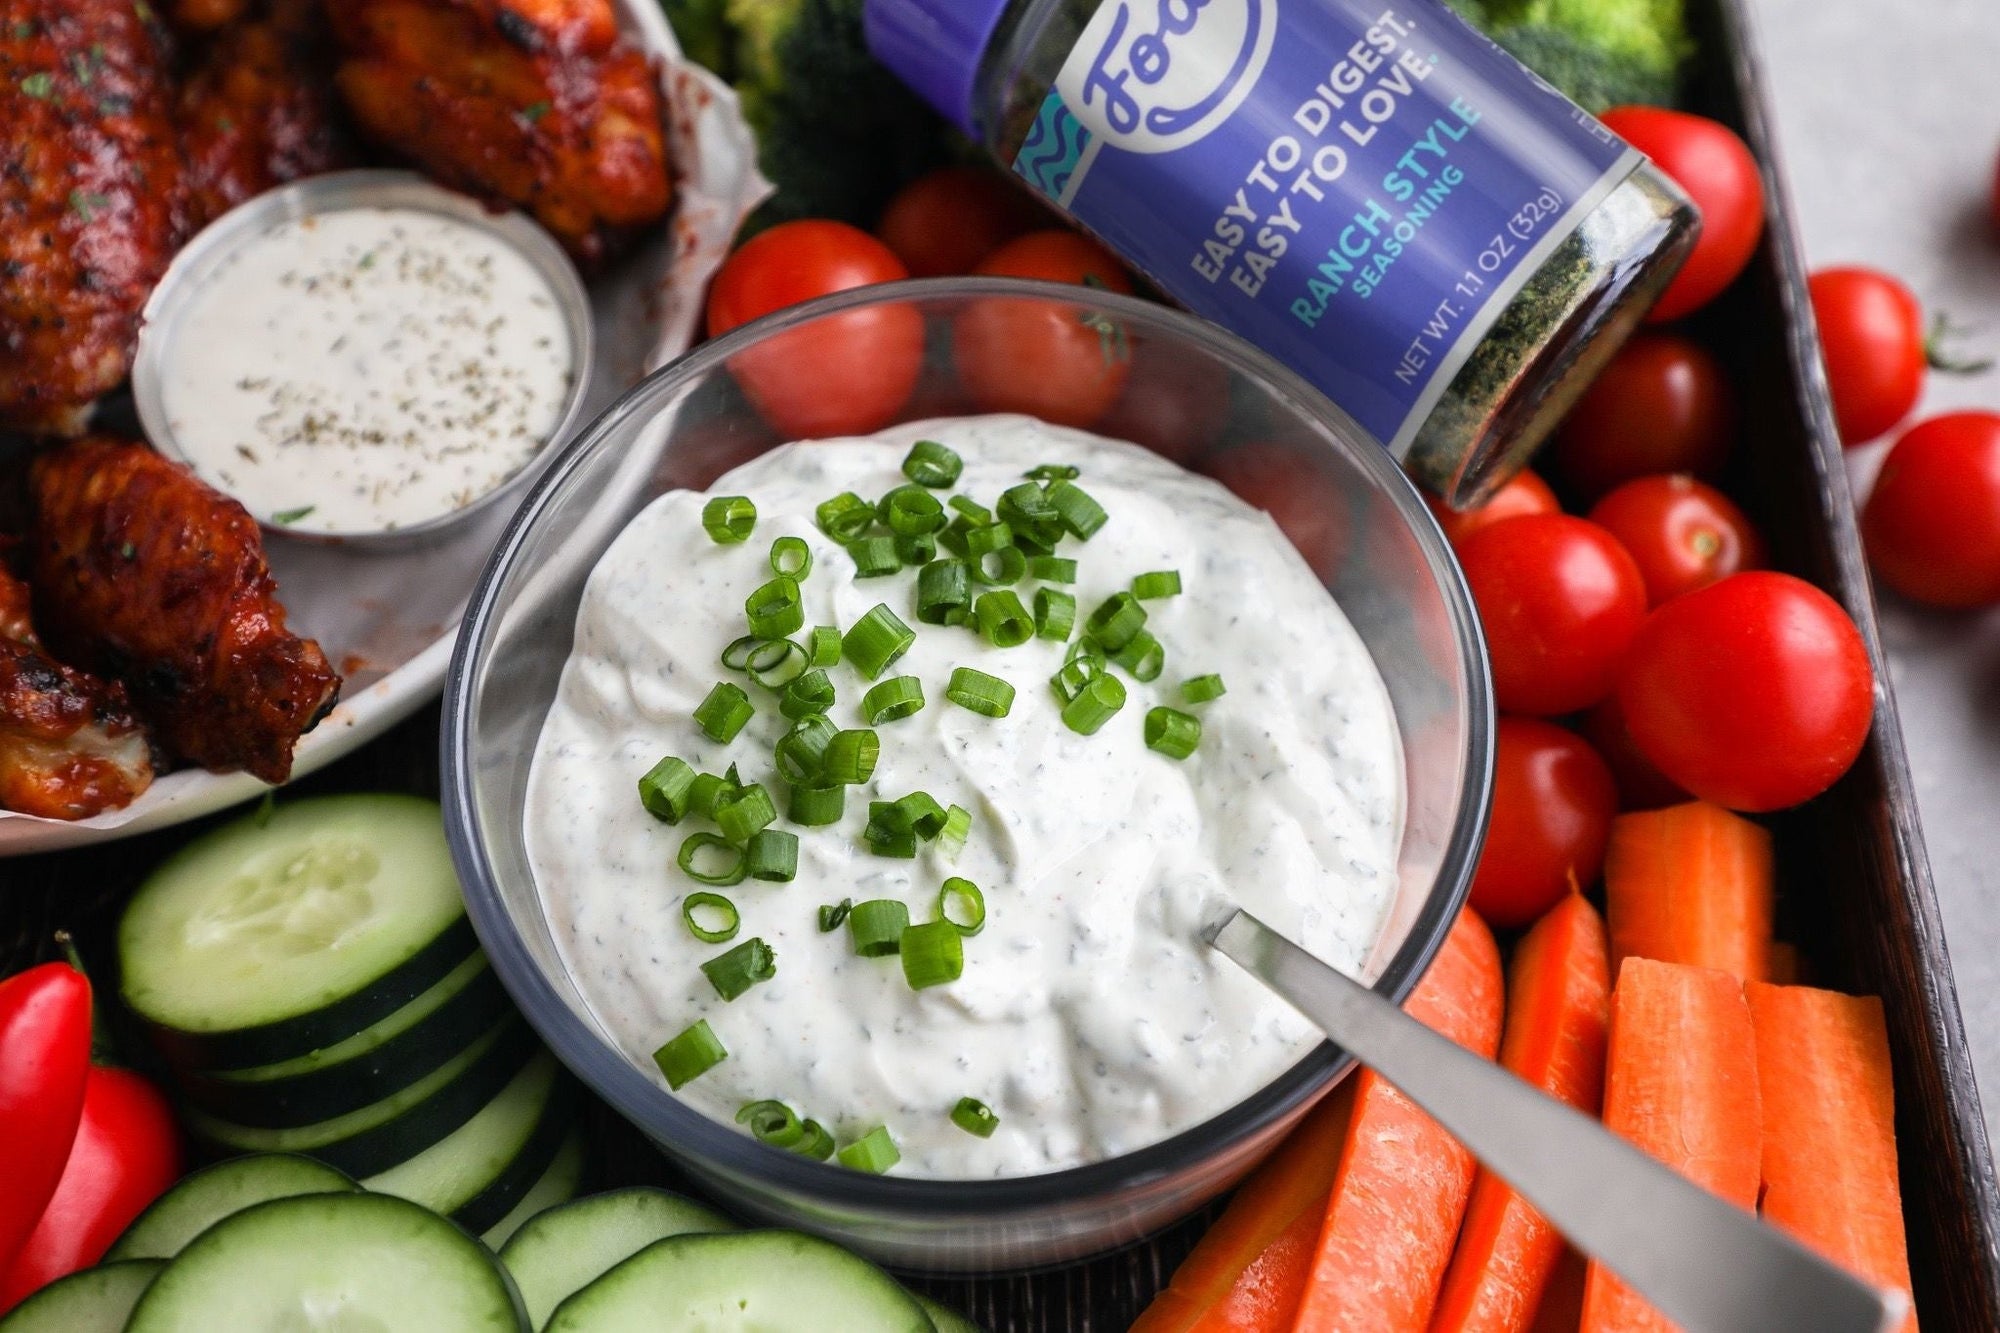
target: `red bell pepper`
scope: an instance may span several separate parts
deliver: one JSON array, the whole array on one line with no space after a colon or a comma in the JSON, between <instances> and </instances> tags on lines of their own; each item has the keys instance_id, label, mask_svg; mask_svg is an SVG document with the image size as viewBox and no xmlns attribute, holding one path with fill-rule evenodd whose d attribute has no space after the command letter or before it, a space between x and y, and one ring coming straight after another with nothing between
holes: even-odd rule
<instances>
[{"instance_id":1,"label":"red bell pepper","mask_svg":"<svg viewBox=\"0 0 2000 1333\"><path fill-rule=\"evenodd\" d=\"M5 1272L33 1231L56 1189L78 1127L90 1064L92 1038L90 985L82 973L68 964L54 961L0 981L0 1272ZM13 1303L0 1300L0 1312Z\"/></svg>"}]
</instances>

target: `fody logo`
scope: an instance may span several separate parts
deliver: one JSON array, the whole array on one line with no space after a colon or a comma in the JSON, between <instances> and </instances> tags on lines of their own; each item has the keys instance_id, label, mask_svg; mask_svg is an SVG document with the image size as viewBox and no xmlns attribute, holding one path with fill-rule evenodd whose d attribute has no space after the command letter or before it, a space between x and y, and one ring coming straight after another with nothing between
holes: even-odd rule
<instances>
[{"instance_id":1,"label":"fody logo","mask_svg":"<svg viewBox=\"0 0 2000 1333\"><path fill-rule=\"evenodd\" d=\"M1098 9L1056 85L1067 107L1094 135L1113 146L1137 153L1166 153L1199 141L1231 115L1253 88L1272 53L1279 0L1107 0Z\"/></svg>"}]
</instances>

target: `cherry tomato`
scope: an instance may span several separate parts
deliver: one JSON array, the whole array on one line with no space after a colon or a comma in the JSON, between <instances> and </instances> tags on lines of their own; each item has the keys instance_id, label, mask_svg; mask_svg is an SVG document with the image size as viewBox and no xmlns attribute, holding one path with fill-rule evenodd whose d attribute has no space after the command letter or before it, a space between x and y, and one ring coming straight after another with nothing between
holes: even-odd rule
<instances>
[{"instance_id":1,"label":"cherry tomato","mask_svg":"<svg viewBox=\"0 0 2000 1333\"><path fill-rule=\"evenodd\" d=\"M1474 533L1457 550L1486 634L1497 704L1503 711L1557 716L1587 708L1609 693L1625 651L1646 616L1646 587L1631 557L1606 530L1586 520L1556 513L1508 518Z\"/></svg>"},{"instance_id":2,"label":"cherry tomato","mask_svg":"<svg viewBox=\"0 0 2000 1333\"><path fill-rule=\"evenodd\" d=\"M1610 532L1632 557L1644 581L1650 606L1678 595L1764 563L1763 541L1741 509L1716 489L1680 473L1634 479L1613 490L1590 511L1588 518Z\"/></svg>"},{"instance_id":3,"label":"cherry tomato","mask_svg":"<svg viewBox=\"0 0 2000 1333\"><path fill-rule=\"evenodd\" d=\"M982 299L961 312L955 323L954 346L960 377L983 411L1025 413L1058 424L1088 428L1102 418L1123 392L1131 367L1129 346L1117 322L1062 302L1008 297ZM1099 244L1073 231L1057 229L1030 233L1004 245L976 268L981 275L1020 277L1094 286L1129 295L1133 286L1123 266Z\"/></svg>"},{"instance_id":4,"label":"cherry tomato","mask_svg":"<svg viewBox=\"0 0 2000 1333\"><path fill-rule=\"evenodd\" d=\"M1281 444L1259 441L1244 443L1202 460L1198 469L1217 480L1245 502L1269 514L1321 579L1331 579L1344 558L1351 533L1347 498L1315 465L1309 454Z\"/></svg>"},{"instance_id":5,"label":"cherry tomato","mask_svg":"<svg viewBox=\"0 0 2000 1333\"><path fill-rule=\"evenodd\" d=\"M1656 107L1631 106L1609 110L1600 118L1608 128L1644 153L1694 200L1702 216L1701 232L1691 254L1647 317L1650 322L1666 322L1690 314L1718 296L1742 271L1754 252L1764 225L1764 198L1758 165L1744 142L1731 129L1704 117Z\"/></svg>"},{"instance_id":6,"label":"cherry tomato","mask_svg":"<svg viewBox=\"0 0 2000 1333\"><path fill-rule=\"evenodd\" d=\"M1734 391L1720 363L1705 347L1674 333L1641 333L1626 343L1570 411L1551 445L1551 459L1561 478L1586 503L1634 477L1664 472L1713 475L1726 460L1736 429L1737 411Z\"/></svg>"},{"instance_id":7,"label":"cherry tomato","mask_svg":"<svg viewBox=\"0 0 2000 1333\"><path fill-rule=\"evenodd\" d=\"M877 236L898 256L913 277L966 274L1006 242L1038 226L1046 226L1050 216L1023 190L992 169L970 166L950 166L931 172L906 185L888 204L876 229Z\"/></svg>"},{"instance_id":8,"label":"cherry tomato","mask_svg":"<svg viewBox=\"0 0 2000 1333\"><path fill-rule=\"evenodd\" d=\"M1770 811L1795 805L1824 791L1852 764L1865 742L1873 712L1873 676L1861 635L1839 604L1813 586L1786 574L1753 570L1671 600L1652 613L1631 646L1617 684L1619 703L1636 748L1665 776L1699 798L1742 811Z\"/></svg>"},{"instance_id":9,"label":"cherry tomato","mask_svg":"<svg viewBox=\"0 0 2000 1333\"><path fill-rule=\"evenodd\" d=\"M1523 471L1510 480L1479 507L1465 511L1454 511L1442 500L1426 493L1424 497L1450 543L1456 547L1471 534L1505 518L1536 514L1560 513L1561 506L1553 490L1535 472Z\"/></svg>"},{"instance_id":10,"label":"cherry tomato","mask_svg":"<svg viewBox=\"0 0 2000 1333\"><path fill-rule=\"evenodd\" d=\"M1133 339L1130 373L1122 394L1096 426L1106 436L1138 443L1176 462L1184 464L1216 443L1224 430L1230 407L1231 373L1216 359L1196 352L1187 343L1140 338Z\"/></svg>"},{"instance_id":11,"label":"cherry tomato","mask_svg":"<svg viewBox=\"0 0 2000 1333\"><path fill-rule=\"evenodd\" d=\"M1836 419L1844 445L1860 444L1886 433L1911 412L1921 395L1927 360L1926 337L1921 309L1914 295L1897 279L1867 268L1847 267L1826 269L1810 276L1809 287Z\"/></svg>"},{"instance_id":12,"label":"cherry tomato","mask_svg":"<svg viewBox=\"0 0 2000 1333\"><path fill-rule=\"evenodd\" d=\"M1609 768L1616 783L1621 810L1648 810L1686 802L1691 799L1687 792L1663 776L1638 750L1630 735L1615 690L1585 715L1582 726L1583 733Z\"/></svg>"},{"instance_id":13,"label":"cherry tomato","mask_svg":"<svg viewBox=\"0 0 2000 1333\"><path fill-rule=\"evenodd\" d=\"M872 433L893 421L909 398L923 362L924 323L915 307L893 304L821 319L732 358L729 369L759 412L781 433L793 439ZM707 323L710 336L720 335L751 320L819 296L908 277L906 268L886 246L859 229L834 221L806 220L782 223L749 240L725 261L708 295Z\"/></svg>"},{"instance_id":14,"label":"cherry tomato","mask_svg":"<svg viewBox=\"0 0 2000 1333\"><path fill-rule=\"evenodd\" d=\"M1891 587L1914 600L1941 607L1968 608L2000 601L2000 414L1972 411L1942 415L1919 423L1904 434L1888 453L1862 514L1863 535L1876 573Z\"/></svg>"},{"instance_id":15,"label":"cherry tomato","mask_svg":"<svg viewBox=\"0 0 2000 1333\"><path fill-rule=\"evenodd\" d=\"M1561 727L1533 718L1502 717L1498 721L1493 804L1486 842L1471 887L1471 906L1494 927L1513 928L1530 924L1569 891L1589 886L1601 870L1618 797L1611 772L1585 739Z\"/></svg>"}]
</instances>

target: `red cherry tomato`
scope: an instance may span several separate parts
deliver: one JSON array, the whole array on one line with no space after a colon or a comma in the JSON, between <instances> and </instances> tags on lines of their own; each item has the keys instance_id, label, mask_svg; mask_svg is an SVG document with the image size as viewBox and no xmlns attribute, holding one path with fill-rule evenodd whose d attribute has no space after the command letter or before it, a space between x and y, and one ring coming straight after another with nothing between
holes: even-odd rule
<instances>
[{"instance_id":1,"label":"red cherry tomato","mask_svg":"<svg viewBox=\"0 0 2000 1333\"><path fill-rule=\"evenodd\" d=\"M1551 723L1531 718L1502 717L1498 722L1493 807L1486 841L1471 888L1471 906L1495 927L1512 928L1529 924L1574 887L1580 890L1594 881L1601 870L1617 798L1613 777L1605 763L1582 737Z\"/></svg>"},{"instance_id":2,"label":"red cherry tomato","mask_svg":"<svg viewBox=\"0 0 2000 1333\"><path fill-rule=\"evenodd\" d=\"M1118 323L1062 302L1009 297L979 300L956 317L953 346L961 379L984 411L1025 413L1058 424L1087 428L1102 418L1123 392L1131 369L1130 350ZM1123 266L1101 245L1075 232L1058 229L1030 233L1005 245L977 266L978 274L1030 278L1094 286L1129 295L1133 286Z\"/></svg>"},{"instance_id":3,"label":"red cherry tomato","mask_svg":"<svg viewBox=\"0 0 2000 1333\"><path fill-rule=\"evenodd\" d=\"M1556 513L1509 518L1474 533L1457 550L1486 633L1498 706L1504 711L1556 716L1587 708L1608 694L1627 648L1646 615L1645 585L1631 557L1607 531L1583 519Z\"/></svg>"},{"instance_id":4,"label":"red cherry tomato","mask_svg":"<svg viewBox=\"0 0 2000 1333\"><path fill-rule=\"evenodd\" d=\"M893 304L821 319L732 358L729 368L752 403L780 433L795 439L869 433L893 422L909 398L923 362L924 323L915 307ZM757 318L819 296L908 277L907 269L886 246L859 229L834 221L806 220L783 223L750 239L725 261L708 295L707 323L710 336L719 335Z\"/></svg>"},{"instance_id":5,"label":"red cherry tomato","mask_svg":"<svg viewBox=\"0 0 2000 1333\"><path fill-rule=\"evenodd\" d=\"M1884 582L1910 599L1941 607L1968 608L2000 601L2000 415L1977 411L1947 414L1916 424L1889 451L1862 514L1862 531L1874 569Z\"/></svg>"},{"instance_id":6,"label":"red cherry tomato","mask_svg":"<svg viewBox=\"0 0 2000 1333\"><path fill-rule=\"evenodd\" d=\"M1650 605L1656 606L1670 598L1764 563L1763 541L1743 511L1718 490L1683 474L1637 478L1613 490L1590 511L1588 518L1608 530L1631 555L1644 581Z\"/></svg>"},{"instance_id":7,"label":"red cherry tomato","mask_svg":"<svg viewBox=\"0 0 2000 1333\"><path fill-rule=\"evenodd\" d=\"M1424 497L1449 542L1456 547L1473 533L1503 519L1525 515L1559 513L1561 506L1553 490L1535 472L1523 471L1510 480L1479 507L1465 511L1454 511L1442 500L1426 493Z\"/></svg>"},{"instance_id":8,"label":"red cherry tomato","mask_svg":"<svg viewBox=\"0 0 2000 1333\"><path fill-rule=\"evenodd\" d=\"M903 261L911 276L924 277L965 274L1007 242L1037 226L1047 226L1049 216L1032 197L992 169L956 165L933 171L906 185L888 204L876 229L877 237Z\"/></svg>"},{"instance_id":9,"label":"red cherry tomato","mask_svg":"<svg viewBox=\"0 0 2000 1333\"><path fill-rule=\"evenodd\" d=\"M1350 531L1347 497L1316 466L1310 455L1283 445L1261 441L1244 443L1202 460L1198 468L1221 483L1245 502L1269 514L1321 579L1331 579L1345 557Z\"/></svg>"},{"instance_id":10,"label":"red cherry tomato","mask_svg":"<svg viewBox=\"0 0 2000 1333\"><path fill-rule=\"evenodd\" d=\"M1181 342L1141 338L1133 340L1130 375L1121 395L1095 428L1106 436L1138 443L1182 465L1214 445L1222 434L1230 408L1230 373L1221 363Z\"/></svg>"},{"instance_id":11,"label":"red cherry tomato","mask_svg":"<svg viewBox=\"0 0 2000 1333\"><path fill-rule=\"evenodd\" d=\"M1652 613L1630 649L1618 681L1618 699L1635 746L1661 773L1699 798L1742 811L1770 811L1795 805L1824 791L1852 764L1865 742L1873 712L1873 676L1861 635L1843 609L1823 592L1788 574L1754 570L1671 600Z\"/></svg>"},{"instance_id":12,"label":"red cherry tomato","mask_svg":"<svg viewBox=\"0 0 2000 1333\"><path fill-rule=\"evenodd\" d=\"M1670 333L1639 333L1625 344L1573 407L1552 442L1551 459L1562 480L1587 503L1634 477L1665 472L1711 475L1720 470L1728 454L1737 425L1735 393L1719 361L1707 349L1685 337Z\"/></svg>"},{"instance_id":13,"label":"red cherry tomato","mask_svg":"<svg viewBox=\"0 0 2000 1333\"><path fill-rule=\"evenodd\" d=\"M1621 810L1649 810L1686 802L1691 799L1687 792L1663 776L1638 750L1630 735L1615 690L1585 715L1582 726L1583 733L1609 768L1616 782Z\"/></svg>"},{"instance_id":14,"label":"red cherry tomato","mask_svg":"<svg viewBox=\"0 0 2000 1333\"><path fill-rule=\"evenodd\" d=\"M1811 275L1809 288L1837 423L1843 444L1856 445L1885 434L1910 413L1920 397L1927 363L1926 337L1921 309L1915 296L1896 278L1864 267L1830 268Z\"/></svg>"},{"instance_id":15,"label":"red cherry tomato","mask_svg":"<svg viewBox=\"0 0 2000 1333\"><path fill-rule=\"evenodd\" d=\"M1691 254L1647 317L1651 322L1665 322L1687 316L1719 295L1745 267L1754 252L1764 225L1764 198L1758 165L1744 142L1729 128L1703 117L1656 107L1635 106L1611 109L1600 118L1608 128L1647 155L1694 200L1702 215L1702 231Z\"/></svg>"}]
</instances>

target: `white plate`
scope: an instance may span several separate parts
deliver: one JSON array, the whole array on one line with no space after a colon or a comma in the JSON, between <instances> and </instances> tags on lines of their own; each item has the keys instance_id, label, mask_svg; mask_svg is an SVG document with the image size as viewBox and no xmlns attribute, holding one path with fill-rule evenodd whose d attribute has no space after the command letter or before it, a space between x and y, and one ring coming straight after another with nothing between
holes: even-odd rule
<instances>
[{"instance_id":1,"label":"white plate","mask_svg":"<svg viewBox=\"0 0 2000 1333\"><path fill-rule=\"evenodd\" d=\"M341 702L295 750L293 777L309 775L375 738L439 694L464 605L510 512L498 509L447 540L414 551L376 554L270 538L266 547L292 629L317 639L344 680ZM770 191L755 166L754 141L730 89L682 57L660 10L648 0L618 0L627 35L660 58L668 105L667 130L679 192L673 224L592 289L599 348L585 423L642 376L686 350L695 336L706 286L741 221ZM0 856L76 847L166 827L258 797L268 788L250 775L187 770L164 776L127 809L66 823L0 811Z\"/></svg>"}]
</instances>

